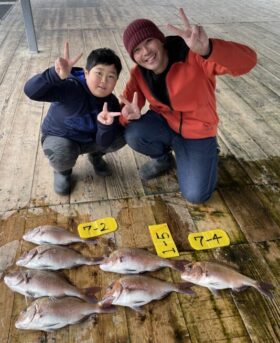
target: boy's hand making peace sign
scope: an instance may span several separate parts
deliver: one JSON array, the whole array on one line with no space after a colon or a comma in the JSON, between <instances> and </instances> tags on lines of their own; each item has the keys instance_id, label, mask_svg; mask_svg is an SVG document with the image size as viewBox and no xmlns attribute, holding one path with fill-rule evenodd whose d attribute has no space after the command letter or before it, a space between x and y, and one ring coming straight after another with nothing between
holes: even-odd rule
<instances>
[{"instance_id":1,"label":"boy's hand making peace sign","mask_svg":"<svg viewBox=\"0 0 280 343\"><path fill-rule=\"evenodd\" d=\"M99 122L105 125L110 125L113 123L114 119L114 117L121 115L121 112L109 112L108 110L108 106L106 101L103 106L103 107L102 111L98 114L97 119Z\"/></svg>"},{"instance_id":2,"label":"boy's hand making peace sign","mask_svg":"<svg viewBox=\"0 0 280 343\"><path fill-rule=\"evenodd\" d=\"M78 54L74 59L70 59L69 54L69 44L70 43L66 42L64 48L64 56L62 57L57 58L55 62L55 70L58 75L62 81L63 80L66 79L70 74L72 68L82 56L82 53Z\"/></svg>"}]
</instances>

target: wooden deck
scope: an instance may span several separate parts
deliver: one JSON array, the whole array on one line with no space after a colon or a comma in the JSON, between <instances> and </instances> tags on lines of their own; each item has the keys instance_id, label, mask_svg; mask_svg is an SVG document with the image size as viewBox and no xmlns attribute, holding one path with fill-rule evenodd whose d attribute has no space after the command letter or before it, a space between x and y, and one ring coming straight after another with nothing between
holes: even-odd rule
<instances>
[{"instance_id":1,"label":"wooden deck","mask_svg":"<svg viewBox=\"0 0 280 343\"><path fill-rule=\"evenodd\" d=\"M19 2L0 24L0 262L0 272L13 269L16 258L33 246L20 239L26 230L42 224L56 224L75 232L78 224L107 216L116 217L119 228L114 235L104 236L97 247L74 246L86 255L103 254L111 238L114 247L143 247L155 251L147 229L150 224L167 223L182 257L193 260L219 260L234 266L248 276L273 283L276 288L272 301L250 288L240 294L224 291L216 298L206 289L196 286L197 297L172 294L163 300L145 305L143 313L139 314L129 309L121 308L114 314L100 315L96 321L91 320L47 334L41 332L16 330L14 323L18 315L26 306L25 297L13 293L1 281L0 286L0 342L19 343L75 343L114 343L166 343L252 342L269 343L280 341L280 135L280 0L234 0L230 1L208 0L185 1L181 0L91 0L31 0L40 54L29 54L27 47ZM69 41L72 55L83 51L82 67L88 53L94 48L105 46L113 48L122 58L124 68L116 90L116 95L122 91L132 63L125 51L122 41L122 31L126 24L137 17L151 18L167 33L165 23L179 24L178 7L182 7L193 22L202 24L211 36L242 42L254 48L258 54L258 65L247 75L239 78L221 77L218 82L217 94L220 118L219 142L222 147L218 188L213 197L206 205L192 206L186 203L179 193L175 172L144 184L138 176L138 167L147 159L126 147L107 158L114 170L114 175L104 179L96 176L85 156L81 156L73 172L77 179L76 187L70 197L57 196L53 191L51 170L40 146L40 124L49 104L32 102L23 94L23 86L28 78L50 66L61 52L65 40ZM207 230L221 228L227 231L231 240L230 247L200 252L192 251L187 239L188 233ZM119 276L99 271L98 267L81 267L67 272L72 281L79 287L102 286L101 297L108 284ZM179 275L168 269L152 274L166 280L179 281Z\"/></svg>"}]
</instances>

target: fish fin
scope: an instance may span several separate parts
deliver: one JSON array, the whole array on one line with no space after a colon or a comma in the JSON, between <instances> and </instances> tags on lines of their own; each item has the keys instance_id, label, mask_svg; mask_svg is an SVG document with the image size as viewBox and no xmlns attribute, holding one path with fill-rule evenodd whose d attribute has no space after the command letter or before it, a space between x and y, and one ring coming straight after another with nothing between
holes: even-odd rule
<instances>
[{"instance_id":1,"label":"fish fin","mask_svg":"<svg viewBox=\"0 0 280 343\"><path fill-rule=\"evenodd\" d=\"M38 250L36 249L34 249L30 260L32 260L37 254L38 256ZM28 252L25 253L28 254Z\"/></svg>"},{"instance_id":2,"label":"fish fin","mask_svg":"<svg viewBox=\"0 0 280 343\"><path fill-rule=\"evenodd\" d=\"M35 297L35 293L30 291L26 291L25 295L26 293L26 297L28 297L28 298L33 300L33 299L37 298Z\"/></svg>"},{"instance_id":3,"label":"fish fin","mask_svg":"<svg viewBox=\"0 0 280 343\"><path fill-rule=\"evenodd\" d=\"M31 278L31 274L30 270L28 270L23 274L24 280L27 284L29 282Z\"/></svg>"},{"instance_id":4,"label":"fish fin","mask_svg":"<svg viewBox=\"0 0 280 343\"><path fill-rule=\"evenodd\" d=\"M88 302L91 303L97 303L98 301L95 295L95 294L101 290L101 287L95 286L97 287L92 287L84 288L80 289L81 293L85 294L84 295L83 299Z\"/></svg>"},{"instance_id":5,"label":"fish fin","mask_svg":"<svg viewBox=\"0 0 280 343\"><path fill-rule=\"evenodd\" d=\"M184 282L175 284L177 287L177 291L180 293L192 295L196 295L196 294L190 287L194 286L193 285L192 283L188 282Z\"/></svg>"},{"instance_id":6,"label":"fish fin","mask_svg":"<svg viewBox=\"0 0 280 343\"><path fill-rule=\"evenodd\" d=\"M248 288L250 286L246 285L243 285L243 286L236 288L231 289L235 292L240 292Z\"/></svg>"},{"instance_id":7,"label":"fish fin","mask_svg":"<svg viewBox=\"0 0 280 343\"><path fill-rule=\"evenodd\" d=\"M58 300L58 298L53 296L51 296L50 295L49 300L53 302L57 302Z\"/></svg>"},{"instance_id":8,"label":"fish fin","mask_svg":"<svg viewBox=\"0 0 280 343\"><path fill-rule=\"evenodd\" d=\"M214 296L218 296L219 294L218 290L215 288L208 287L208 288L210 291Z\"/></svg>"},{"instance_id":9,"label":"fish fin","mask_svg":"<svg viewBox=\"0 0 280 343\"><path fill-rule=\"evenodd\" d=\"M260 281L259 283L258 281L255 288L261 293L266 296L270 298L273 298L273 294L271 293L271 289L272 291L275 287L272 284Z\"/></svg>"},{"instance_id":10,"label":"fish fin","mask_svg":"<svg viewBox=\"0 0 280 343\"><path fill-rule=\"evenodd\" d=\"M189 263L191 262L184 260L172 260L171 262L170 260L173 269L174 269L180 272L184 272L185 270L185 266Z\"/></svg>"}]
</instances>

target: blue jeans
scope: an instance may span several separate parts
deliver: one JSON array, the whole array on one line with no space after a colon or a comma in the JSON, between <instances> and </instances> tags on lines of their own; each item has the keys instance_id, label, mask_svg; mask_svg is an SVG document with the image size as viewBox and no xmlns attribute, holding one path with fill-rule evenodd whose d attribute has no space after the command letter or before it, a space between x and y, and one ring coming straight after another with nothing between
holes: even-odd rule
<instances>
[{"instance_id":1,"label":"blue jeans","mask_svg":"<svg viewBox=\"0 0 280 343\"><path fill-rule=\"evenodd\" d=\"M177 174L180 190L183 196L192 203L202 203L208 200L215 189L217 181L218 147L216 137L200 139L186 139L172 130L162 116L150 110L138 120L132 121L127 125L125 135L126 141L129 146L136 151L155 159L164 159L171 150L175 151L177 171Z\"/></svg>"}]
</instances>

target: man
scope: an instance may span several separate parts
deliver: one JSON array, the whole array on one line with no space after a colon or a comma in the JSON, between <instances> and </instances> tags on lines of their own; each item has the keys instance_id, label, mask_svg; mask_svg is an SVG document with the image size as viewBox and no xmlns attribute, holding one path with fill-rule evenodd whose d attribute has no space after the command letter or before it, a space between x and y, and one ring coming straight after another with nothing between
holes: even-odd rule
<instances>
[{"instance_id":1,"label":"man","mask_svg":"<svg viewBox=\"0 0 280 343\"><path fill-rule=\"evenodd\" d=\"M169 24L168 28L177 35L166 37L152 21L145 19L139 19L132 22L126 27L123 36L124 45L130 56L136 65L131 71L129 80L121 97L123 104L121 120L122 124L126 126L126 140L129 146L135 150L152 158L139 169L140 177L145 180L153 178L174 167L175 163L172 152L175 151L178 182L183 196L192 203L201 203L207 201L211 196L216 186L218 157L217 134L218 116L216 112L215 85L215 76L227 74L237 76L248 72L256 65L256 53L248 47L234 42L229 42L218 39L209 39L203 27L191 24L181 8L179 13L184 25L183 30ZM148 113L141 115L140 111L146 100L151 104Z\"/></svg>"}]
</instances>

